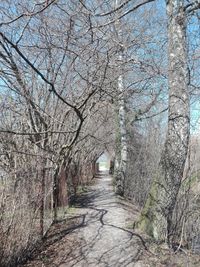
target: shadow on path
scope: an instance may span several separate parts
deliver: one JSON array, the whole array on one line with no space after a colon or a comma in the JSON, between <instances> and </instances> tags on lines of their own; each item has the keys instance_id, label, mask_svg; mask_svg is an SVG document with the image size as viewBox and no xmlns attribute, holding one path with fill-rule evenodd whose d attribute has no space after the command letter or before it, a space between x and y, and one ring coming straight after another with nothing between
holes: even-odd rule
<instances>
[{"instance_id":1,"label":"shadow on path","mask_svg":"<svg viewBox=\"0 0 200 267\"><path fill-rule=\"evenodd\" d=\"M138 265L137 262L143 251L146 247L142 238L137 234L129 230L128 227L136 218L138 211L134 205L125 201L121 198L119 198L113 193L112 182L112 178L106 174L97 175L95 184L90 187L88 192L78 197L74 203L76 216L66 221L60 221L47 235L43 248L37 257L24 266L34 266L70 267L128 267L145 266L143 265Z\"/></svg>"}]
</instances>

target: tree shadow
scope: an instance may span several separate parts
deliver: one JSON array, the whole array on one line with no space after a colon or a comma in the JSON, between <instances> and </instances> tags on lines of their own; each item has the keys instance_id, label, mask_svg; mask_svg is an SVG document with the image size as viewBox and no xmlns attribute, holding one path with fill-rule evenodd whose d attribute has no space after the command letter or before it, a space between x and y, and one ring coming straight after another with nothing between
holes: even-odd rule
<instances>
[{"instance_id":1,"label":"tree shadow","mask_svg":"<svg viewBox=\"0 0 200 267\"><path fill-rule=\"evenodd\" d=\"M135 262L137 262L143 250L147 250L146 243L140 235L132 231L120 226L108 221L107 215L116 208L125 210L126 212L131 212L131 206L121 199L116 198L115 194L112 192L112 188L105 189L100 187L93 189L91 186L91 190L78 196L73 203L74 207L82 209L83 214L57 222L52 227L46 234L42 247L38 250L36 254L32 255L32 259L46 251L46 255L49 257L48 266L61 267L59 266L76 267L87 267L91 266L108 267L126 267ZM57 250L61 250L64 249L63 254L57 256ZM116 243L115 236L119 235L120 237ZM102 179L101 174L98 179ZM83 228L86 230L78 231ZM65 239L64 239L67 235L69 236ZM34 265L27 265L33 267Z\"/></svg>"}]
</instances>

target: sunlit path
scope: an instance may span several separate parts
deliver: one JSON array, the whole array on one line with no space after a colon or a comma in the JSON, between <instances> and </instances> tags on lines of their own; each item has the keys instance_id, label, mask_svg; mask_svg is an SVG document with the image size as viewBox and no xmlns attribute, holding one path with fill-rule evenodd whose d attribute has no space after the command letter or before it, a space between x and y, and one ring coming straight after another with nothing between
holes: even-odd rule
<instances>
[{"instance_id":1,"label":"sunlit path","mask_svg":"<svg viewBox=\"0 0 200 267\"><path fill-rule=\"evenodd\" d=\"M43 254L44 259L46 256L46 265L44 260L42 266L77 267L102 267L111 266L121 267L125 266L134 267L140 255L142 250L142 244L140 239L127 228L137 215L137 209L131 204L117 198L113 192L112 179L106 171L97 176L95 185L91 186L89 192L81 196L75 203L76 211L75 213L82 218L82 225L56 243L51 245ZM41 264L41 260L38 259L26 265L32 267Z\"/></svg>"}]
</instances>

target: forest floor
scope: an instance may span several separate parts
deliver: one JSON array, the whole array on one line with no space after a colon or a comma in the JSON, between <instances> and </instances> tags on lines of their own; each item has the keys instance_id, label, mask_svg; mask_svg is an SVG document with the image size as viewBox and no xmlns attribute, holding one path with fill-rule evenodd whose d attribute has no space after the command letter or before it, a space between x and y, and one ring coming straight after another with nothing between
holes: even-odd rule
<instances>
[{"instance_id":1,"label":"forest floor","mask_svg":"<svg viewBox=\"0 0 200 267\"><path fill-rule=\"evenodd\" d=\"M147 248L143 237L131 229L131 226L139 214L139 210L132 204L117 196L113 193L112 178L105 173L96 177L94 184L89 187L88 191L80 195L74 205L73 212L68 213L65 220L60 221L52 226L48 232L42 246L23 267L120 267L187 267L200 266L200 257L193 255L189 255L185 252L174 254L164 247L153 245L148 243Z\"/></svg>"}]
</instances>

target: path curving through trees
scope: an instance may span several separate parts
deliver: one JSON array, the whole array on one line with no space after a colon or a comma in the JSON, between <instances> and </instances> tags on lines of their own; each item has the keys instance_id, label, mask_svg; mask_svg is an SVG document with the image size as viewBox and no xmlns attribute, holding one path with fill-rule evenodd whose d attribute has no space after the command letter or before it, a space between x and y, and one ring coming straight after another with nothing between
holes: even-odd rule
<instances>
[{"instance_id":1,"label":"path curving through trees","mask_svg":"<svg viewBox=\"0 0 200 267\"><path fill-rule=\"evenodd\" d=\"M88 192L80 196L75 204L74 218L79 218L77 225L69 229L64 230L62 235L62 230L58 229L57 238L54 237L52 242L33 260L27 263L25 266L40 266L79 267L126 267L147 266L138 264L138 260L144 248L141 239L135 234L128 229L136 217L137 213L136 207L133 205L116 196L113 192L112 179L107 173L102 173L101 175L97 176L94 184L90 187Z\"/></svg>"}]
</instances>

